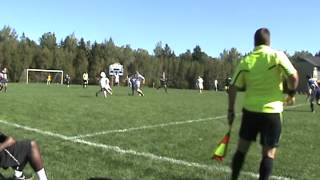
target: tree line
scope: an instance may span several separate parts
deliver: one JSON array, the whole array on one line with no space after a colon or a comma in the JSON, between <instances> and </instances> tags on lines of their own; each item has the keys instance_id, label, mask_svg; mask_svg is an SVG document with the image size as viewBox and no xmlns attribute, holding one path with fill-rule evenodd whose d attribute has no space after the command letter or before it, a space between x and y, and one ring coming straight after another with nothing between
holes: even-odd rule
<instances>
[{"instance_id":1,"label":"tree line","mask_svg":"<svg viewBox=\"0 0 320 180\"><path fill-rule=\"evenodd\" d=\"M38 43L26 37L24 33L19 37L15 30L8 26L4 26L0 32L0 64L1 68L6 67L9 71L8 75L11 82L18 82L23 75L24 69L30 68L43 69L60 69L71 76L72 83L82 83L82 73L87 72L92 80L99 75L101 71L105 71L109 65L118 62L124 66L124 75L122 79L138 71L146 77L146 85L150 86L159 84L160 77L164 71L168 80L168 86L174 88L194 88L197 77L202 76L204 80L204 85L205 89L212 89L214 80L217 79L221 85L225 79L231 75L235 66L243 56L236 48L227 49L220 53L219 57L211 57L204 52L199 45L196 45L193 50L186 50L186 52L176 55L169 45L161 42L156 43L153 54L142 48L132 49L129 45L117 46L111 38L100 43L87 41L82 38L78 39L74 34L69 35L58 43L55 33L48 32L43 34L40 38ZM305 50L294 54L290 59L295 60L302 54L313 55ZM95 80L90 83L97 83Z\"/></svg>"}]
</instances>

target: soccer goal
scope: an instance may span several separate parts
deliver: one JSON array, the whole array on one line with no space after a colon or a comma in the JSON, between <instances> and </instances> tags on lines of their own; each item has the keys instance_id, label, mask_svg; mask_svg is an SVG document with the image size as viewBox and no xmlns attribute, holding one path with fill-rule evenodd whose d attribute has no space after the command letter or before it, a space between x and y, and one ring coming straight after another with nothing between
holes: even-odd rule
<instances>
[{"instance_id":1,"label":"soccer goal","mask_svg":"<svg viewBox=\"0 0 320 180\"><path fill-rule=\"evenodd\" d=\"M63 70L56 70L38 69L26 69L25 72L26 78L26 82L27 84L31 82L46 82L49 75L50 77L51 75L51 81L52 83L56 83L63 84L63 79L64 75L63 74Z\"/></svg>"}]
</instances>

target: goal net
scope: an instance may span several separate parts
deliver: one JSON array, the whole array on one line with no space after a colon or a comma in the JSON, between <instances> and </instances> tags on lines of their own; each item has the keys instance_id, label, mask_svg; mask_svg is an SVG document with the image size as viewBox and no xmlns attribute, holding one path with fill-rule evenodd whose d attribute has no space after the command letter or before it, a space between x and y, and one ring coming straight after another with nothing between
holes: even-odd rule
<instances>
[{"instance_id":1,"label":"goal net","mask_svg":"<svg viewBox=\"0 0 320 180\"><path fill-rule=\"evenodd\" d=\"M20 80L24 81L24 78L26 83L46 83L49 75L51 76L51 83L59 84L63 84L63 79L64 75L63 74L63 70L56 70L38 69L25 69L23 75L25 77Z\"/></svg>"}]
</instances>

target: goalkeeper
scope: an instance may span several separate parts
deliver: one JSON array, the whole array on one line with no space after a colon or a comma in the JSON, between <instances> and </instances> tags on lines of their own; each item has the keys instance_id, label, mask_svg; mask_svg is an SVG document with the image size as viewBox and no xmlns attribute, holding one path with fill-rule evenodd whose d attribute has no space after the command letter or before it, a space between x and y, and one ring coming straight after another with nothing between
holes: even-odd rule
<instances>
[{"instance_id":1,"label":"goalkeeper","mask_svg":"<svg viewBox=\"0 0 320 180\"><path fill-rule=\"evenodd\" d=\"M270 31L266 28L262 28L257 30L254 36L254 43L255 47L253 51L241 60L233 76L228 94L229 98L228 111L228 122L231 127L235 116L234 104L235 106L237 88L246 92L243 107L243 112L239 136L240 136L237 149L233 157L231 166L232 170L232 180L238 179L242 167L247 153L252 141L255 141L258 134L260 134L260 143L262 146L262 157L259 172L259 180L267 180L271 175L273 163L280 137L281 131L281 120L283 108L283 96L282 83L284 78L287 82L288 92L288 101L293 101L296 88L298 84L298 77L297 72L287 57L283 52L277 51L270 47Z\"/></svg>"},{"instance_id":2,"label":"goalkeeper","mask_svg":"<svg viewBox=\"0 0 320 180\"><path fill-rule=\"evenodd\" d=\"M23 170L26 164L29 163L33 169L37 174L39 180L47 180L47 177L44 168L40 152L39 147L35 141L24 140L22 141L17 141L12 137L4 135L0 131L0 167L5 169L9 167L13 168L16 171L12 179L17 180L24 180L25 178L24 173L23 175Z\"/></svg>"}]
</instances>

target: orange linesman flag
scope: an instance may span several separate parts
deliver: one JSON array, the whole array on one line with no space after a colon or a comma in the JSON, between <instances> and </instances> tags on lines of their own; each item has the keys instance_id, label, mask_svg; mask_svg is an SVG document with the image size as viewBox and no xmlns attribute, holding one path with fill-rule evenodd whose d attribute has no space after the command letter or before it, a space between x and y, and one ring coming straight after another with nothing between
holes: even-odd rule
<instances>
[{"instance_id":1,"label":"orange linesman flag","mask_svg":"<svg viewBox=\"0 0 320 180\"><path fill-rule=\"evenodd\" d=\"M231 130L229 130L224 136L222 140L219 143L215 149L214 148L212 159L214 159L218 161L223 161L223 160L226 155L228 145L230 138L230 134Z\"/></svg>"}]
</instances>

